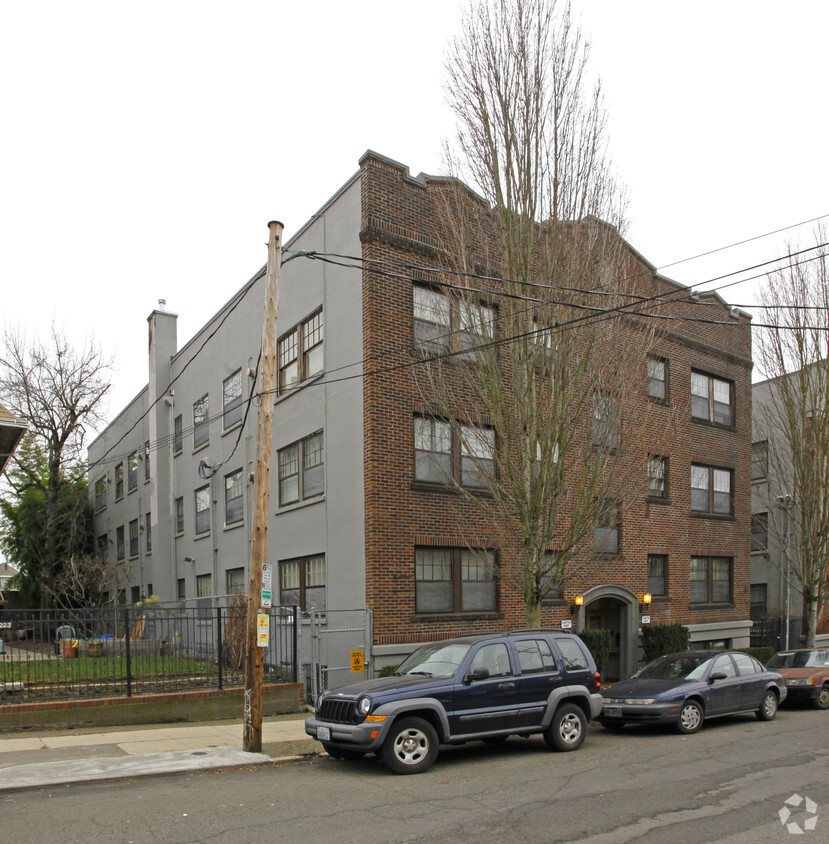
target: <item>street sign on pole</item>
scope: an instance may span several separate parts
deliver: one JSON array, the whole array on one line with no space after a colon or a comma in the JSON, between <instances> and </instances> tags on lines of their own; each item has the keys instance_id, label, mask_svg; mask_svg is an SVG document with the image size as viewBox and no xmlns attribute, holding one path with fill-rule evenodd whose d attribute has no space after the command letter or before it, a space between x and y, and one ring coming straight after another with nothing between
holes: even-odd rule
<instances>
[{"instance_id":1,"label":"street sign on pole","mask_svg":"<svg viewBox=\"0 0 829 844\"><path fill-rule=\"evenodd\" d=\"M263 564L262 571L261 604L262 608L270 608L272 605L272 568L271 564Z\"/></svg>"}]
</instances>

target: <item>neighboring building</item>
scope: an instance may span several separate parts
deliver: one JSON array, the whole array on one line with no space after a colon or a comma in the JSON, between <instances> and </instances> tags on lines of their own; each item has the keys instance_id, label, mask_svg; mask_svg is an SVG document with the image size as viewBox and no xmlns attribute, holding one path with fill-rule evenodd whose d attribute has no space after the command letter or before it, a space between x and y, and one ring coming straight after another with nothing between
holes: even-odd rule
<instances>
[{"instance_id":1,"label":"neighboring building","mask_svg":"<svg viewBox=\"0 0 829 844\"><path fill-rule=\"evenodd\" d=\"M755 620L792 618L789 640L789 647L804 646L806 627L802 588L797 577L787 567L785 549L788 542L792 549L797 546L797 523L791 512L795 505L793 488L789 479L781 475L781 467L789 462L781 457L785 452L785 443L775 443L773 417L774 399L780 380L775 378L756 383L752 386L753 424L751 483L751 615ZM817 633L829 640L829 604L818 621ZM785 642L785 627L775 628L781 648Z\"/></svg>"},{"instance_id":2,"label":"neighboring building","mask_svg":"<svg viewBox=\"0 0 829 844\"><path fill-rule=\"evenodd\" d=\"M0 564L0 593L6 590L8 582L19 573L19 570L9 563L3 560Z\"/></svg>"},{"instance_id":3,"label":"neighboring building","mask_svg":"<svg viewBox=\"0 0 829 844\"><path fill-rule=\"evenodd\" d=\"M470 563L467 535L477 536L477 552L509 566L515 550L500 544L486 517L437 478L422 474L423 430L430 414L408 371L425 327L413 309L424 296L439 297L441 226L433 210L446 179L410 175L406 167L369 151L361 160L359 170L286 246L286 259L302 251L349 257L330 262L299 257L282 264L280 288L269 549L278 601L309 610L370 607L374 621L373 658L376 664L395 662L417 642L455 633L524 626L524 607L518 594ZM682 306L683 319L668 322L652 355L642 357L641 401L652 403L655 425L628 448L640 469L633 480L632 501L612 524L596 525L597 548L584 556L592 575L563 583L562 597L543 608L543 624L605 627L615 633L613 674L626 675L636 666L641 595L651 593L650 622L680 621L690 626L695 644L745 646L749 639L751 368L750 319L712 293ZM176 316L160 308L150 315L149 383L88 449L98 540L130 571L128 601L154 591L164 600L230 594L246 589L257 414L245 415L260 344L265 279L263 268L180 350L177 345ZM639 275L648 296L685 290L661 275L621 239L626 275ZM451 443L426 455L433 463L458 451Z\"/></svg>"},{"instance_id":4,"label":"neighboring building","mask_svg":"<svg viewBox=\"0 0 829 844\"><path fill-rule=\"evenodd\" d=\"M2 405L0 405L0 476L5 471L10 460L27 430L27 424L16 417Z\"/></svg>"}]
</instances>

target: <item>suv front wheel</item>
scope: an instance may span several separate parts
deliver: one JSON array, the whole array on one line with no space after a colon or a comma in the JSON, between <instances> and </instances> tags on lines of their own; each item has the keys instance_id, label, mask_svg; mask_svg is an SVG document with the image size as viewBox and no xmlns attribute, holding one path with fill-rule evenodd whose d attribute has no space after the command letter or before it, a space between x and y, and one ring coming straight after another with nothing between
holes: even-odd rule
<instances>
[{"instance_id":1,"label":"suv front wheel","mask_svg":"<svg viewBox=\"0 0 829 844\"><path fill-rule=\"evenodd\" d=\"M416 774L427 770L435 761L438 751L438 738L435 729L425 720L416 717L402 718L393 726L381 749L382 760L391 771L401 774Z\"/></svg>"},{"instance_id":2,"label":"suv front wheel","mask_svg":"<svg viewBox=\"0 0 829 844\"><path fill-rule=\"evenodd\" d=\"M565 703L558 707L548 728L544 733L544 740L548 748L559 751L572 751L578 749L585 739L587 724L584 712L577 704Z\"/></svg>"}]
</instances>

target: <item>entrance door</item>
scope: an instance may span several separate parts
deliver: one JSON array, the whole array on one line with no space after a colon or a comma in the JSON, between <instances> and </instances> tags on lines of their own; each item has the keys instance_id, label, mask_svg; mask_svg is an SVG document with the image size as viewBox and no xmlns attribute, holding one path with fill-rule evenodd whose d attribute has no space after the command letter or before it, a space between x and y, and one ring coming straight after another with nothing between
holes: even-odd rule
<instances>
[{"instance_id":1,"label":"entrance door","mask_svg":"<svg viewBox=\"0 0 829 844\"><path fill-rule=\"evenodd\" d=\"M623 618L627 610L626 605L621 601L611 597L603 597L585 606L585 625L586 629L606 630L610 632L610 651L607 663L602 672L602 678L605 683L615 682L622 678L621 661L622 646L627 647L627 636L623 634L624 627Z\"/></svg>"}]
</instances>

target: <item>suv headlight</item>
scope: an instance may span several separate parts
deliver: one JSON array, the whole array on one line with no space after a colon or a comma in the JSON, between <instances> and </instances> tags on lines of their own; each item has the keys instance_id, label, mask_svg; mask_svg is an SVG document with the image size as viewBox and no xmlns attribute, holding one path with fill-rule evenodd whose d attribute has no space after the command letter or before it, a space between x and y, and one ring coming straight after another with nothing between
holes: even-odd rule
<instances>
[{"instance_id":1,"label":"suv headlight","mask_svg":"<svg viewBox=\"0 0 829 844\"><path fill-rule=\"evenodd\" d=\"M655 702L655 698L627 698L624 702L628 705L650 705Z\"/></svg>"},{"instance_id":2,"label":"suv headlight","mask_svg":"<svg viewBox=\"0 0 829 844\"><path fill-rule=\"evenodd\" d=\"M371 699L368 697L361 697L357 703L357 710L360 715L364 717L370 712L371 706Z\"/></svg>"},{"instance_id":3,"label":"suv headlight","mask_svg":"<svg viewBox=\"0 0 829 844\"><path fill-rule=\"evenodd\" d=\"M323 702L325 695L324 691L318 697L316 704L316 712L319 712Z\"/></svg>"}]
</instances>

